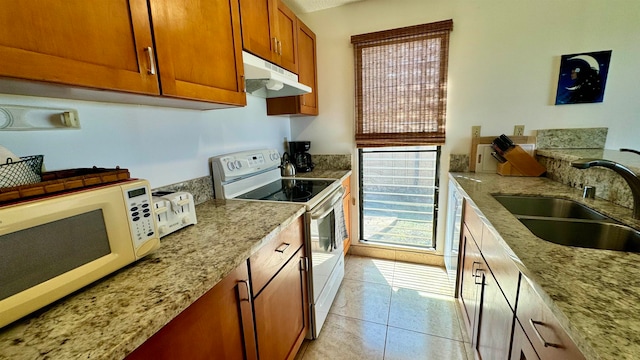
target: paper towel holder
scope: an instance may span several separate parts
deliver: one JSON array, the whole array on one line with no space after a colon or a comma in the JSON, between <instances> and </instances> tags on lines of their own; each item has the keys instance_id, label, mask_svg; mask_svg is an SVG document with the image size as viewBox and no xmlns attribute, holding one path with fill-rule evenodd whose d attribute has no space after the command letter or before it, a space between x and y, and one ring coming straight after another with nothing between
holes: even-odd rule
<instances>
[{"instance_id":1,"label":"paper towel holder","mask_svg":"<svg viewBox=\"0 0 640 360\"><path fill-rule=\"evenodd\" d=\"M10 105L0 104L0 131L17 131L40 130L69 129L80 129L79 116L76 109L68 109L45 107Z\"/></svg>"}]
</instances>

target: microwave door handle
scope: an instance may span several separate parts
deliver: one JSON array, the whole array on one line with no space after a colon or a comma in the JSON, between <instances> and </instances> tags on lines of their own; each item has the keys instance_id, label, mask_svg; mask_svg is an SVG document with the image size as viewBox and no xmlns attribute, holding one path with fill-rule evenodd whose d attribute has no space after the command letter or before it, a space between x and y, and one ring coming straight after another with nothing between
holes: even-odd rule
<instances>
[{"instance_id":1,"label":"microwave door handle","mask_svg":"<svg viewBox=\"0 0 640 360\"><path fill-rule=\"evenodd\" d=\"M332 211L334 207L342 198L344 194L345 190L341 186L334 194L331 198L326 201L319 207L311 213L311 219L320 219L325 217Z\"/></svg>"}]
</instances>

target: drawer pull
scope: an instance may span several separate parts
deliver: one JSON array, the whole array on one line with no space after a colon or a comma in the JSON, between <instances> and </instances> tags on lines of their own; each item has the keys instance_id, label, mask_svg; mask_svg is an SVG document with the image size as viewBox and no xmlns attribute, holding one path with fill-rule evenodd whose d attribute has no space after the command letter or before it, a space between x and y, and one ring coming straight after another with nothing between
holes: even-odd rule
<instances>
[{"instance_id":1,"label":"drawer pull","mask_svg":"<svg viewBox=\"0 0 640 360\"><path fill-rule=\"evenodd\" d=\"M284 253L286 250L290 245L289 243L284 243L278 247L275 251L280 253Z\"/></svg>"},{"instance_id":2,"label":"drawer pull","mask_svg":"<svg viewBox=\"0 0 640 360\"><path fill-rule=\"evenodd\" d=\"M479 268L477 269L476 270L476 274L473 276L481 279L477 280L479 279L474 279L474 283L477 285L483 285L484 283L484 269ZM477 274L479 272L482 274Z\"/></svg>"},{"instance_id":3,"label":"drawer pull","mask_svg":"<svg viewBox=\"0 0 640 360\"><path fill-rule=\"evenodd\" d=\"M240 283L244 283L246 287L247 297L245 298L239 294L239 297L241 301L246 301L250 303L251 303L251 297L250 293L249 284L248 280L241 280L237 281ZM238 290L239 292L239 287Z\"/></svg>"},{"instance_id":4,"label":"drawer pull","mask_svg":"<svg viewBox=\"0 0 640 360\"><path fill-rule=\"evenodd\" d=\"M478 277L477 272L476 265L480 265L482 263L475 261L472 264L472 276L474 277Z\"/></svg>"},{"instance_id":5,"label":"drawer pull","mask_svg":"<svg viewBox=\"0 0 640 360\"><path fill-rule=\"evenodd\" d=\"M563 347L562 345L548 342L544 339L537 329L536 325L548 326L546 324L540 321L536 321L532 319L529 319L529 322L534 331L534 332L539 340L543 343L544 347L564 348Z\"/></svg>"}]
</instances>

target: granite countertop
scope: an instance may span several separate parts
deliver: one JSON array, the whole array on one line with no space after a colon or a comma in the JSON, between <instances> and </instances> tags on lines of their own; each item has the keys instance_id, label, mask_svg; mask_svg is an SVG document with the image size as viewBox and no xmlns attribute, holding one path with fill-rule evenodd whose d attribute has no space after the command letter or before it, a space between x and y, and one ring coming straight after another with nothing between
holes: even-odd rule
<instances>
[{"instance_id":1,"label":"granite countertop","mask_svg":"<svg viewBox=\"0 0 640 360\"><path fill-rule=\"evenodd\" d=\"M307 178L328 179L338 179L342 181L353 172L350 170L315 170L305 173L299 173L301 172L296 173L295 178Z\"/></svg>"},{"instance_id":2,"label":"granite countertop","mask_svg":"<svg viewBox=\"0 0 640 360\"><path fill-rule=\"evenodd\" d=\"M122 359L217 283L304 212L304 207L296 204L230 200L212 200L196 206L198 224L180 230L161 239L161 247L155 252L135 263L0 330L0 359Z\"/></svg>"},{"instance_id":3,"label":"granite countertop","mask_svg":"<svg viewBox=\"0 0 640 360\"><path fill-rule=\"evenodd\" d=\"M510 255L523 274L535 282L537 291L588 359L640 359L640 254L634 253L571 247L554 244L540 239L534 235L490 195L495 193L552 196L570 199L580 202L635 228L640 230L640 221L631 218L631 210L600 199L582 199L581 191L545 178L515 177L503 177L496 174L466 173L450 173L450 177L457 182L457 186L471 201L473 206L481 212L483 221ZM581 153L576 157L582 157L585 153Z\"/></svg>"}]
</instances>

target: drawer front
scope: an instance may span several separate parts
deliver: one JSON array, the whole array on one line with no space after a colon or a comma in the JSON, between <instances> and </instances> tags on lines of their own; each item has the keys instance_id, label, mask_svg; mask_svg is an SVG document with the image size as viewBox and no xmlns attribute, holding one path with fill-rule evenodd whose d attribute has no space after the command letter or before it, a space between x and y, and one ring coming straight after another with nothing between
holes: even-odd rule
<instances>
[{"instance_id":1,"label":"drawer front","mask_svg":"<svg viewBox=\"0 0 640 360\"><path fill-rule=\"evenodd\" d=\"M482 248L482 232L483 224L475 210L465 198L464 213L464 221L474 239L480 248Z\"/></svg>"},{"instance_id":2,"label":"drawer front","mask_svg":"<svg viewBox=\"0 0 640 360\"><path fill-rule=\"evenodd\" d=\"M515 309L516 300L518 288L518 283L520 274L519 270L507 253L487 227L484 227L483 230L481 251L487 264L497 281L504 295L512 309Z\"/></svg>"},{"instance_id":3,"label":"drawer front","mask_svg":"<svg viewBox=\"0 0 640 360\"><path fill-rule=\"evenodd\" d=\"M284 266L288 259L298 251L304 242L304 221L302 215L273 239L267 243L257 252L250 257L249 262L251 273L251 277L253 292L255 297L277 272Z\"/></svg>"},{"instance_id":4,"label":"drawer front","mask_svg":"<svg viewBox=\"0 0 640 360\"><path fill-rule=\"evenodd\" d=\"M526 277L522 276L520 284L520 295L518 299L517 313L517 317L524 331L541 359L570 359L575 360L586 359L583 355L560 325L558 321L540 297L534 291Z\"/></svg>"}]
</instances>

